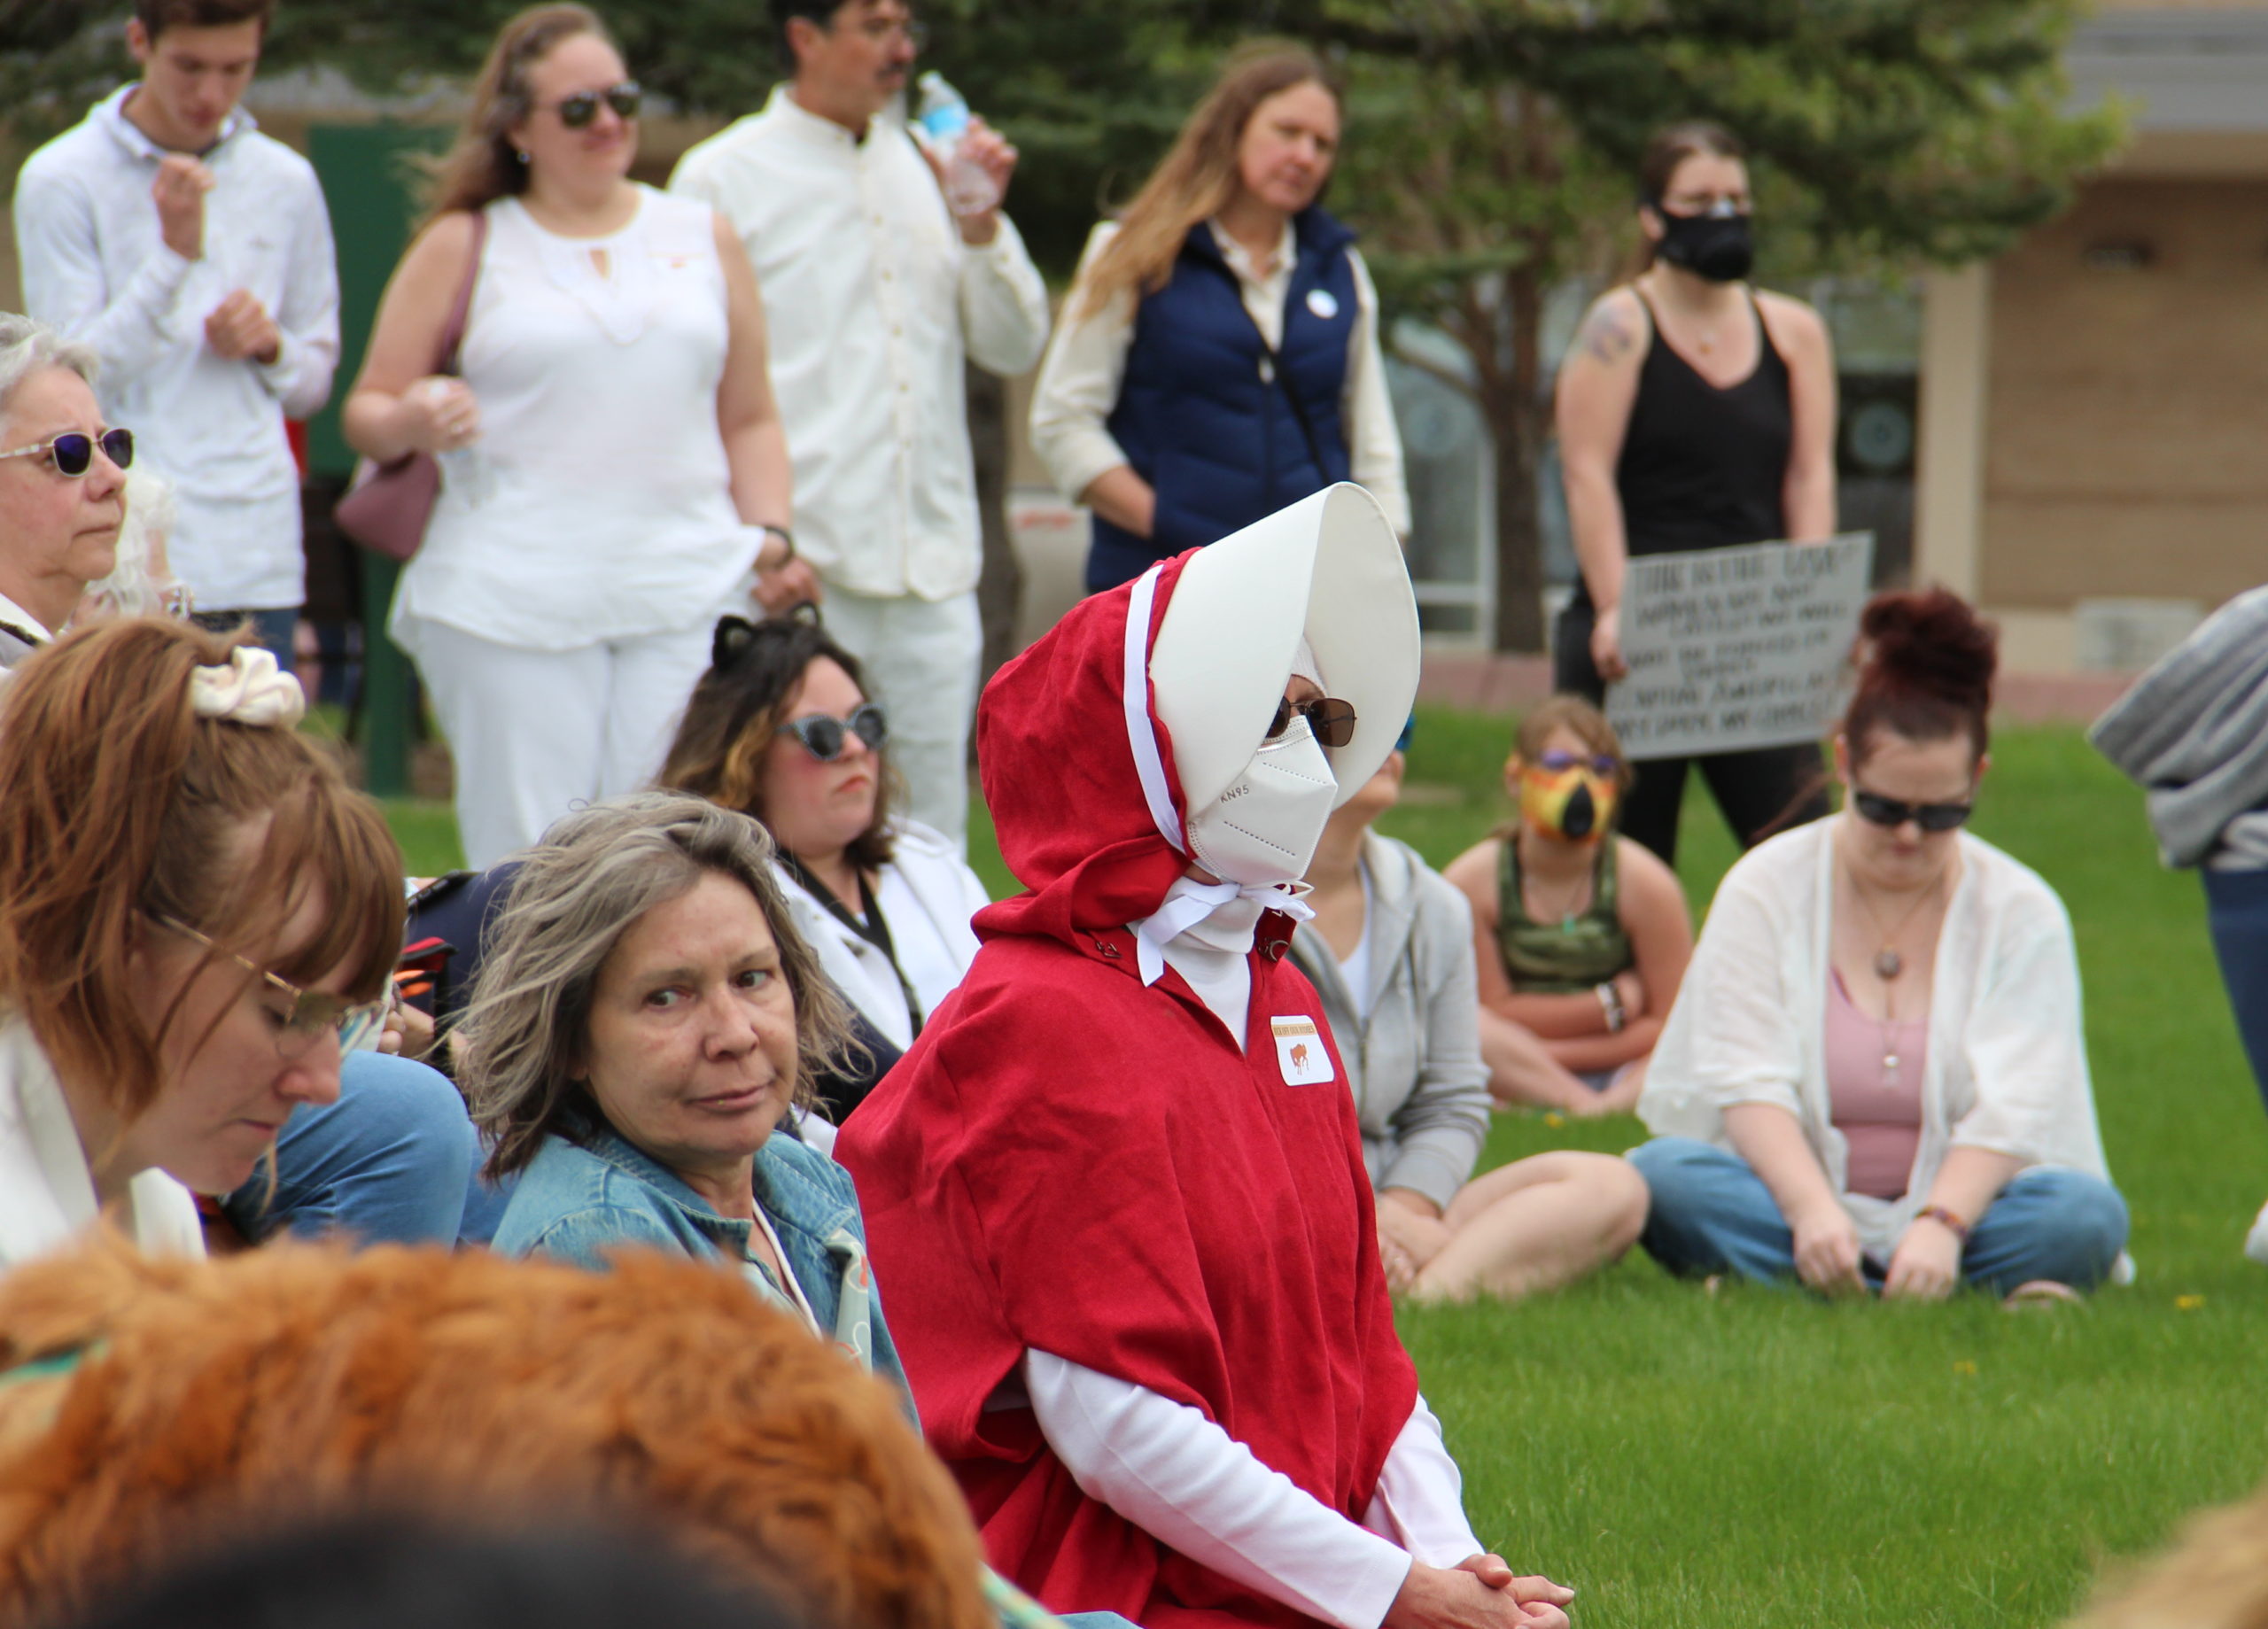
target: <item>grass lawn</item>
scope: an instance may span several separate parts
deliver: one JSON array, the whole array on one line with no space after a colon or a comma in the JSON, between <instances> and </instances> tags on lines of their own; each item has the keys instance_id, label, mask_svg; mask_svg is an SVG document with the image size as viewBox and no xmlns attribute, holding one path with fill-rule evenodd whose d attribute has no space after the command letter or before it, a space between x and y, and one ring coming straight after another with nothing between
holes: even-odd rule
<instances>
[{"instance_id":1,"label":"grass lawn","mask_svg":"<svg viewBox=\"0 0 2268 1629\"><path fill-rule=\"evenodd\" d=\"M2078 1604L2103 1561L2150 1549L2194 1506L2240 1495L2268 1470L2268 1389L2256 1381L2268 1332L2268 1272L2239 1256L2244 1229L2268 1191L2268 1121L2249 1081L2211 958L2196 879L2159 869L2135 793L2070 729L2034 729L2000 735L1976 829L2044 873L2072 911L2085 981L2095 1090L2114 1173L2132 1209L2140 1281L2077 1308L2012 1317L1978 1297L1933 1307L1839 1305L1735 1285L1712 1299L1635 1256L1585 1285L1514 1306L1405 1311L1402 1328L1462 1465L1476 1529L1516 1563L1578 1587L1578 1623L1596 1627L2051 1625ZM1502 818L1496 776L1509 733L1503 722L1430 710L1421 714L1407 799L1386 827L1442 864ZM1491 1165L1556 1146L1621 1152L1644 1136L1635 1119L1581 1124L1502 1117L1486 1156ZM1689 803L1681 868L1698 915L1733 853L1720 823L1697 786ZM447 811L406 803L389 808L416 870L441 869L454 852ZM971 848L995 893L1010 889L979 811Z\"/></svg>"}]
</instances>

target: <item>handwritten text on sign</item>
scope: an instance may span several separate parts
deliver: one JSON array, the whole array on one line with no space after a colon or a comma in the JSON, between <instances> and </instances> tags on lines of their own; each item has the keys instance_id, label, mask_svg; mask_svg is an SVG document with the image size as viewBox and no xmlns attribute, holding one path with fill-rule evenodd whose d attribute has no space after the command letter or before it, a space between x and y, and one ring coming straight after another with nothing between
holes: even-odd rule
<instances>
[{"instance_id":1,"label":"handwritten text on sign","mask_svg":"<svg viewBox=\"0 0 2268 1629\"><path fill-rule=\"evenodd\" d=\"M1607 710L1632 760L1702 755L1818 740L1832 721L1841 697L1860 611L1868 595L1873 534L1854 532L1821 544L1772 543L1631 560L1621 604L1620 641L1630 674L1609 688Z\"/></svg>"}]
</instances>

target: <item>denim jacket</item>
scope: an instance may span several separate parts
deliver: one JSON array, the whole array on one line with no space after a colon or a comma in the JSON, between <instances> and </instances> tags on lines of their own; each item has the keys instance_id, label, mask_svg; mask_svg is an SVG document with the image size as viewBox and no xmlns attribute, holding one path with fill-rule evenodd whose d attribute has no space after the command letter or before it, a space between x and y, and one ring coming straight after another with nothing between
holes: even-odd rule
<instances>
[{"instance_id":1,"label":"denim jacket","mask_svg":"<svg viewBox=\"0 0 2268 1629\"><path fill-rule=\"evenodd\" d=\"M603 1268L609 1250L629 1245L726 1261L736 1267L748 1261L751 1222L721 1217L680 1177L609 1129L602 1128L585 1145L555 1136L547 1141L523 1174L492 1243L496 1253L516 1256L540 1253L586 1268ZM826 1339L834 1339L847 1273L866 1273L865 1233L853 1181L833 1160L777 1131L755 1158L754 1199L773 1225L783 1258ZM877 1296L871 1305L871 1350L873 1371L904 1389L907 1385Z\"/></svg>"}]
</instances>

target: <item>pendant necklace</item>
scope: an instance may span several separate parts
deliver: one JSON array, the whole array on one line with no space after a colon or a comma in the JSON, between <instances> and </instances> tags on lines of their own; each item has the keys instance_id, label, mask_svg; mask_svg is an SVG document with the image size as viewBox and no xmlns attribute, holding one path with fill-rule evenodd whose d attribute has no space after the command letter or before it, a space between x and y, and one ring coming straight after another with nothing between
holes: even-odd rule
<instances>
[{"instance_id":1,"label":"pendant necklace","mask_svg":"<svg viewBox=\"0 0 2268 1629\"><path fill-rule=\"evenodd\" d=\"M1556 914L1561 933L1573 932L1580 923L1580 909L1588 903L1587 896L1590 891L1593 879L1587 873L1577 878L1574 885L1564 903L1565 908L1557 911L1531 912L1532 919L1541 924L1549 921ZM1531 870L1524 879L1524 883L1532 884L1535 880Z\"/></svg>"},{"instance_id":2,"label":"pendant necklace","mask_svg":"<svg viewBox=\"0 0 2268 1629\"><path fill-rule=\"evenodd\" d=\"M1906 967L1895 942L1924 907L1935 898L1946 872L1942 869L1891 930L1884 932L1880 918L1860 888L1854 872L1849 875L1852 896L1881 937L1871 966L1884 985L1883 1062L1884 1085L1898 1085L1900 1059L1897 1052L1894 983Z\"/></svg>"}]
</instances>

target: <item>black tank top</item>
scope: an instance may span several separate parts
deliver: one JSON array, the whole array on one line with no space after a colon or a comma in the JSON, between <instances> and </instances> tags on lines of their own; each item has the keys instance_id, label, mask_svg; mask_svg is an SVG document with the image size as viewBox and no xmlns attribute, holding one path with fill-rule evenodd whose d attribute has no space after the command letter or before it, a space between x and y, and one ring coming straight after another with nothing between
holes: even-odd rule
<instances>
[{"instance_id":1,"label":"black tank top","mask_svg":"<svg viewBox=\"0 0 2268 1629\"><path fill-rule=\"evenodd\" d=\"M1665 340L1647 296L1635 288L1652 330L1616 471L1628 553L1632 557L1770 541L1786 536L1783 493L1793 438L1790 375L1751 294L1759 338L1758 363L1747 378L1722 390L1710 384Z\"/></svg>"}]
</instances>

